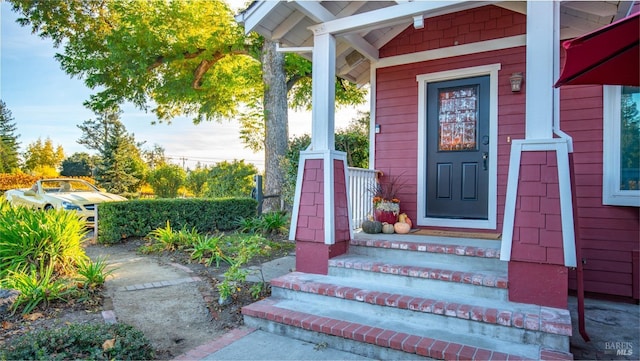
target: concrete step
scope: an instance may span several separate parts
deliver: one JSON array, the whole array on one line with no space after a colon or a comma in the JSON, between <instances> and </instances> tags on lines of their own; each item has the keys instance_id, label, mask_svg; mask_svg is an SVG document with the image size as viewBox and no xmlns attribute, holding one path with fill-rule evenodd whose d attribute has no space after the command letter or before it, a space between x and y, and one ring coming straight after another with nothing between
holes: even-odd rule
<instances>
[{"instance_id":1,"label":"concrete step","mask_svg":"<svg viewBox=\"0 0 640 361\"><path fill-rule=\"evenodd\" d=\"M354 254L348 254L329 259L329 275L338 277L355 278L372 282L393 284L399 286L428 289L471 297L480 297L505 301L508 300L508 280L506 271L495 271L491 270L485 271L472 269L467 263L452 264L429 262L422 262L421 267L401 262L395 263L369 256Z\"/></svg>"},{"instance_id":2,"label":"concrete step","mask_svg":"<svg viewBox=\"0 0 640 361\"><path fill-rule=\"evenodd\" d=\"M508 300L507 263L500 261L500 242L493 240L466 239L407 235L378 235L356 234L347 254L329 259L329 276L294 272L271 280L272 297L242 309L247 324L311 342L327 342L331 347L380 359L414 359L418 356L441 359L571 359L569 340L572 331L570 311L534 305L515 303Z\"/></svg>"},{"instance_id":3,"label":"concrete step","mask_svg":"<svg viewBox=\"0 0 640 361\"><path fill-rule=\"evenodd\" d=\"M551 348L564 351L569 351L569 338L572 331L569 311L546 307L503 301L469 297L426 289L411 288L337 277L294 272L272 280L272 297L291 300L307 306L316 305L324 309L345 310L357 314L374 315L385 321L391 319L418 326L426 324L441 330L482 337L493 338L515 343L546 345Z\"/></svg>"},{"instance_id":4,"label":"concrete step","mask_svg":"<svg viewBox=\"0 0 640 361\"><path fill-rule=\"evenodd\" d=\"M484 271L507 272L507 263L500 260L500 242L493 240L463 239L438 237L408 236L400 237L373 235L359 236L350 241L349 255L363 255L390 262L419 266L430 263L436 263L455 264L460 266L462 271L467 270Z\"/></svg>"},{"instance_id":5,"label":"concrete step","mask_svg":"<svg viewBox=\"0 0 640 361\"><path fill-rule=\"evenodd\" d=\"M500 340L453 333L424 324L422 327L388 319L381 323L378 317L373 318L349 312L271 297L244 307L242 311L247 325L290 337L320 344L324 343L333 348L379 359L415 360L421 358L455 360L518 360L529 359L552 360L572 360L572 354L547 349L534 345L518 345Z\"/></svg>"}]
</instances>

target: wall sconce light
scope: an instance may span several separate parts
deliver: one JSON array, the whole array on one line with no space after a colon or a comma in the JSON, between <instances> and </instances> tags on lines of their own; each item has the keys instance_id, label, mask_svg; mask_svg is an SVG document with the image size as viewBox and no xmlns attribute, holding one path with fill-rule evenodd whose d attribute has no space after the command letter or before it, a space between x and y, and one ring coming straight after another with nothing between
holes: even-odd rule
<instances>
[{"instance_id":1,"label":"wall sconce light","mask_svg":"<svg viewBox=\"0 0 640 361\"><path fill-rule=\"evenodd\" d=\"M523 74L520 72L516 72L518 73L513 73L509 79L510 81L511 87L511 91L514 92L520 92L523 79Z\"/></svg>"}]
</instances>

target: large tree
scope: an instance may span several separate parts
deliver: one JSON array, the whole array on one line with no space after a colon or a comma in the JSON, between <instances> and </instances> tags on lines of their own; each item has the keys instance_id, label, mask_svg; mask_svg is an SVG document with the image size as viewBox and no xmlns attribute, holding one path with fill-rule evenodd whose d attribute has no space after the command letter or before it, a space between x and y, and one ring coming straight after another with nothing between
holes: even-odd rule
<instances>
[{"instance_id":1,"label":"large tree","mask_svg":"<svg viewBox=\"0 0 640 361\"><path fill-rule=\"evenodd\" d=\"M100 89L85 104L98 113L128 101L142 109L149 110L149 104L154 104L152 110L160 121L168 121L179 115L190 115L196 123L206 120L219 120L239 117L244 110L243 125L266 132L252 132L264 135L260 141L248 143L254 149L265 148L266 192L271 194L280 192L282 181L279 159L286 154L287 124L287 90L294 106L309 106L311 66L308 61L292 54L284 56L275 51L275 45L254 35L244 36L243 30L234 20L232 12L224 2L217 0L172 1L160 0L141 1L137 0L104 1L100 0L10 0L14 9L25 17L18 21L23 25L30 25L35 34L53 39L55 46L64 46L64 51L56 56L66 73L83 79L88 87ZM337 82L337 101L359 102L363 100L364 92L345 82Z\"/></svg>"},{"instance_id":2,"label":"large tree","mask_svg":"<svg viewBox=\"0 0 640 361\"><path fill-rule=\"evenodd\" d=\"M17 170L19 166L19 154L18 152L19 144L17 140L19 136L16 133L16 124L13 119L11 111L9 110L4 102L0 100L0 173L11 173Z\"/></svg>"}]
</instances>

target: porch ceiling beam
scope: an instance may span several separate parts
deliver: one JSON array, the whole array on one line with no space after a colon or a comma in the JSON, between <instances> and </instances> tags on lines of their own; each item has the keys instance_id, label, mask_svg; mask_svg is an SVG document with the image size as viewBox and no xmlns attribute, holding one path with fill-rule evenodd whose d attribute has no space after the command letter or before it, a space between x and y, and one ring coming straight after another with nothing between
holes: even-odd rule
<instances>
[{"instance_id":1,"label":"porch ceiling beam","mask_svg":"<svg viewBox=\"0 0 640 361\"><path fill-rule=\"evenodd\" d=\"M379 58L379 52L377 48L372 45L363 38L354 34L348 34L343 38L353 46L353 48L372 61L377 61Z\"/></svg>"},{"instance_id":2,"label":"porch ceiling beam","mask_svg":"<svg viewBox=\"0 0 640 361\"><path fill-rule=\"evenodd\" d=\"M618 11L618 7L615 5L610 3L599 1L563 1L561 6L568 8L591 14L594 14L602 17L611 16L615 16Z\"/></svg>"},{"instance_id":3,"label":"porch ceiling beam","mask_svg":"<svg viewBox=\"0 0 640 361\"><path fill-rule=\"evenodd\" d=\"M353 14L361 8L366 3L363 1L357 1L353 2L350 2L349 5L342 10L338 13L338 17L349 16L353 15Z\"/></svg>"},{"instance_id":4,"label":"porch ceiling beam","mask_svg":"<svg viewBox=\"0 0 640 361\"><path fill-rule=\"evenodd\" d=\"M295 12L288 17L279 25L273 30L272 35L272 40L278 40L282 38L298 24L305 18L305 14L299 12Z\"/></svg>"},{"instance_id":5,"label":"porch ceiling beam","mask_svg":"<svg viewBox=\"0 0 640 361\"><path fill-rule=\"evenodd\" d=\"M328 21L335 19L335 16L318 2L316 1L293 1L292 3L298 10L311 19L316 22L322 23Z\"/></svg>"},{"instance_id":6,"label":"porch ceiling beam","mask_svg":"<svg viewBox=\"0 0 640 361\"><path fill-rule=\"evenodd\" d=\"M582 18L566 13L560 13L560 21L562 26L571 28L582 32L587 33L606 25L606 23L602 23L592 22L584 18Z\"/></svg>"},{"instance_id":7,"label":"porch ceiling beam","mask_svg":"<svg viewBox=\"0 0 640 361\"><path fill-rule=\"evenodd\" d=\"M313 1L295 1L294 3L297 9L313 20L320 23L324 23L337 20L338 18L325 8L318 2ZM348 34L343 38L352 45L352 47L369 59L376 62L379 58L379 53L377 48L372 45L361 36L356 34ZM348 17L362 6L348 6L340 12L339 15Z\"/></svg>"},{"instance_id":8,"label":"porch ceiling beam","mask_svg":"<svg viewBox=\"0 0 640 361\"><path fill-rule=\"evenodd\" d=\"M405 30L411 24L408 22L405 24L401 24L394 26L386 33L377 40L373 45L375 46L379 49L397 36Z\"/></svg>"},{"instance_id":9,"label":"porch ceiling beam","mask_svg":"<svg viewBox=\"0 0 640 361\"><path fill-rule=\"evenodd\" d=\"M451 12L474 8L494 3L495 2L482 1L478 2L474 1L440 1L418 2L404 3L350 16L324 22L311 28L316 34L331 33L335 35L353 32L357 32L382 26L391 26L403 23L413 22L413 17L419 15L428 15L428 17L446 14Z\"/></svg>"},{"instance_id":10,"label":"porch ceiling beam","mask_svg":"<svg viewBox=\"0 0 640 361\"><path fill-rule=\"evenodd\" d=\"M249 9L250 11L246 13L242 13L236 16L236 21L244 24L245 30L245 34L247 34L254 30L264 18L268 16L278 5L278 1L261 1L255 3L254 8Z\"/></svg>"}]
</instances>

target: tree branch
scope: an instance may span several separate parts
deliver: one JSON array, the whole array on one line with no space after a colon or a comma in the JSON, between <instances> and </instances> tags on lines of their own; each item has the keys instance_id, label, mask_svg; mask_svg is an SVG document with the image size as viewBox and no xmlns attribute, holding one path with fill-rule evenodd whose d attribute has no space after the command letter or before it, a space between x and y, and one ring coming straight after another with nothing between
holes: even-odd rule
<instances>
[{"instance_id":1,"label":"tree branch","mask_svg":"<svg viewBox=\"0 0 640 361\"><path fill-rule=\"evenodd\" d=\"M192 88L196 90L200 90L202 83L202 79L209 69L219 61L225 57L231 55L248 55L249 53L245 50L234 50L227 53L223 53L219 52L213 55L213 59L209 60L203 59L194 72L194 79L192 83Z\"/></svg>"},{"instance_id":2,"label":"tree branch","mask_svg":"<svg viewBox=\"0 0 640 361\"><path fill-rule=\"evenodd\" d=\"M150 64L147 68L148 71L152 70L158 67L163 64L166 60L166 58L164 55L161 55L157 56L153 63ZM183 55L184 59L192 59L197 57L203 53L206 49L199 49L195 52L184 52Z\"/></svg>"},{"instance_id":3,"label":"tree branch","mask_svg":"<svg viewBox=\"0 0 640 361\"><path fill-rule=\"evenodd\" d=\"M307 77L310 76L310 73L307 73L303 74L298 74L294 75L290 78L288 80L286 86L287 84L287 92L291 91L291 90L295 85L296 83L302 79Z\"/></svg>"}]
</instances>

